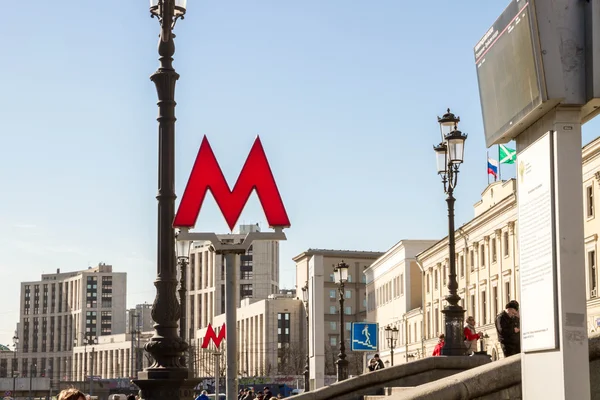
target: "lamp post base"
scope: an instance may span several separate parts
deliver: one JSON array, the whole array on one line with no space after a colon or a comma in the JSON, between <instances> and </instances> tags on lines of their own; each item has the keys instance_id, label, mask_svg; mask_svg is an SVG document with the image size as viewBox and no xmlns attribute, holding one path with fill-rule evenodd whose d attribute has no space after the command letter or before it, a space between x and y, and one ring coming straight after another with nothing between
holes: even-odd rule
<instances>
[{"instance_id":1,"label":"lamp post base","mask_svg":"<svg viewBox=\"0 0 600 400\"><path fill-rule=\"evenodd\" d=\"M163 399L178 400L190 399L194 397L194 388L200 381L200 379L187 379L188 371L184 370L186 377L182 377L184 374L180 371L171 370L171 371L145 371L139 373L140 379L131 381L140 389L140 398L144 400L159 400Z\"/></svg>"},{"instance_id":2,"label":"lamp post base","mask_svg":"<svg viewBox=\"0 0 600 400\"><path fill-rule=\"evenodd\" d=\"M337 381L339 382L348 379L348 364L349 364L348 360L344 359L339 359L336 361L337 367Z\"/></svg>"},{"instance_id":3,"label":"lamp post base","mask_svg":"<svg viewBox=\"0 0 600 400\"><path fill-rule=\"evenodd\" d=\"M441 354L445 356L464 356L466 352L463 336L464 324L464 316L465 310L459 305L448 305L441 311L444 315L445 333L445 343L442 349Z\"/></svg>"}]
</instances>

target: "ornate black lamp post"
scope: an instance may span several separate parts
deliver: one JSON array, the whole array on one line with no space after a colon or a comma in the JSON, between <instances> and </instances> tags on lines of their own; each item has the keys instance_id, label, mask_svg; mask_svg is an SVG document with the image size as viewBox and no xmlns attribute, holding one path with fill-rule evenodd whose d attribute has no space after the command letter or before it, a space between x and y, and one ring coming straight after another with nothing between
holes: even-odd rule
<instances>
[{"instance_id":1,"label":"ornate black lamp post","mask_svg":"<svg viewBox=\"0 0 600 400\"><path fill-rule=\"evenodd\" d=\"M175 246L175 234L172 225L175 212L175 120L175 86L179 77L172 64L175 49L173 29L177 20L183 17L186 11L186 0L150 0L150 14L158 19L160 26L160 36L158 45L159 61L159 69L150 77L157 89L159 111L158 116L158 196L157 265L157 277L154 283L157 291L151 312L154 323L155 333L149 342L145 345L145 349L151 356L153 360L152 364L138 375L140 379L134 382L140 387L141 397L145 400L166 398L178 400L181 396L180 390L184 381L188 378L188 370L181 362L181 358L189 345L178 336L178 323L180 316L180 305L177 299L177 280Z\"/></svg>"},{"instance_id":2,"label":"ornate black lamp post","mask_svg":"<svg viewBox=\"0 0 600 400\"><path fill-rule=\"evenodd\" d=\"M309 296L308 289L308 281L302 288L303 301L305 309L306 317L306 361L304 373L304 390L309 392L310 386L310 376L309 353L309 307L308 300Z\"/></svg>"},{"instance_id":3,"label":"ornate black lamp post","mask_svg":"<svg viewBox=\"0 0 600 400\"><path fill-rule=\"evenodd\" d=\"M392 327L388 325L384 330L385 330L385 336L388 343L388 345L390 349L391 360L391 364L393 367L394 363L394 351L398 337L399 331L397 327Z\"/></svg>"},{"instance_id":4,"label":"ornate black lamp post","mask_svg":"<svg viewBox=\"0 0 600 400\"><path fill-rule=\"evenodd\" d=\"M442 140L438 146L433 146L436 154L438 174L442 177L444 191L447 195L448 215L448 233L449 259L448 294L445 299L447 303L443 310L445 329L445 344L442 350L442 355L451 356L464 355L463 335L464 309L459 305L460 297L457 293L458 285L456 277L454 210L455 199L453 193L456 186L460 165L463 161L464 151L464 145L467 135L458 130L459 117L457 117L448 109L442 118L438 118Z\"/></svg>"},{"instance_id":5,"label":"ornate black lamp post","mask_svg":"<svg viewBox=\"0 0 600 400\"><path fill-rule=\"evenodd\" d=\"M192 242L187 240L180 240L176 242L177 261L179 269L179 299L181 307L181 313L179 325L179 335L185 342L187 334L187 325L186 314L187 304L186 299L187 287L186 285L187 267L189 263L189 258ZM181 358L182 365L186 365L185 354Z\"/></svg>"},{"instance_id":6,"label":"ornate black lamp post","mask_svg":"<svg viewBox=\"0 0 600 400\"><path fill-rule=\"evenodd\" d=\"M348 379L348 360L346 360L344 331L345 333L344 318L344 286L348 278L348 265L343 261L334 268L335 279L338 284L340 311L340 344L339 348L340 352L338 355L337 366L337 378L338 382Z\"/></svg>"}]
</instances>

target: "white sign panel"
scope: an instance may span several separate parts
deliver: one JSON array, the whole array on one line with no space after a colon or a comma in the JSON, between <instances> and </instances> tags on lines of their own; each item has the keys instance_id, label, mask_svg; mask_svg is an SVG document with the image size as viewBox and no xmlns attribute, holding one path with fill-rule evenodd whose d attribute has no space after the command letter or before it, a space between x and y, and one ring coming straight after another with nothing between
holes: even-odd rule
<instances>
[{"instance_id":1,"label":"white sign panel","mask_svg":"<svg viewBox=\"0 0 600 400\"><path fill-rule=\"evenodd\" d=\"M553 163L552 132L549 132L520 153L517 158L518 200L518 233L520 260L521 302L522 310L521 317L522 351L529 352L557 349L558 345L556 328L557 316L556 300L555 237L553 182Z\"/></svg>"}]
</instances>

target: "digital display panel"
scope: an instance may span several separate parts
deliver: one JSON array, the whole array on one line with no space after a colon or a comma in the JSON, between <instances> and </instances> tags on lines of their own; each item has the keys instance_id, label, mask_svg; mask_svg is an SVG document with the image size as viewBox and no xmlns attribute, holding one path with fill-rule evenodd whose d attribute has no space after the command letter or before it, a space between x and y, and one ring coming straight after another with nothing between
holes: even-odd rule
<instances>
[{"instance_id":1,"label":"digital display panel","mask_svg":"<svg viewBox=\"0 0 600 400\"><path fill-rule=\"evenodd\" d=\"M529 113L542 103L542 95L539 68L533 44L532 4L530 0L513 0L498 19L477 44L474 49L483 119L487 146L508 141L520 132L510 132L517 130L520 121Z\"/></svg>"}]
</instances>

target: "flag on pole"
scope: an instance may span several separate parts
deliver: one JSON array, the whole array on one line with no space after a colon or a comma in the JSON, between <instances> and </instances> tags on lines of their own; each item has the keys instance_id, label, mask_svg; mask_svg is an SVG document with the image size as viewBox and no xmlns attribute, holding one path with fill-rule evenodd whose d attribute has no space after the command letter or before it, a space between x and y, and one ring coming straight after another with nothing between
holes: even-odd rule
<instances>
[{"instance_id":1,"label":"flag on pole","mask_svg":"<svg viewBox=\"0 0 600 400\"><path fill-rule=\"evenodd\" d=\"M487 166L488 171L488 175L493 175L495 180L496 178L497 180L498 172L498 161L495 160L488 157L488 164L487 162L488 168Z\"/></svg>"},{"instance_id":2,"label":"flag on pole","mask_svg":"<svg viewBox=\"0 0 600 400\"><path fill-rule=\"evenodd\" d=\"M499 146L499 159L500 163L510 164L514 164L516 161L516 150L510 149L505 146L501 143Z\"/></svg>"}]
</instances>

